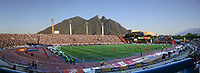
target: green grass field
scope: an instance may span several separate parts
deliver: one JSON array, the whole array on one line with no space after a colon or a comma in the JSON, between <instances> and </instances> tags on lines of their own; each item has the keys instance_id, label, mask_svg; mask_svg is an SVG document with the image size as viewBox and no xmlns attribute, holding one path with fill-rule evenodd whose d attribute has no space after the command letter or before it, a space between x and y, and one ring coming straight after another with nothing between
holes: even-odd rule
<instances>
[{"instance_id":1,"label":"green grass field","mask_svg":"<svg viewBox=\"0 0 200 73\"><path fill-rule=\"evenodd\" d=\"M106 60L111 60L115 59L128 57L136 55L140 55L142 53L140 52L147 53L152 51L156 51L156 47L158 51L159 50L163 48L161 47L165 48L168 47L172 47L172 45L151 45L147 44L149 45L137 44L122 44L120 45L98 45L94 46L96 45L90 46L63 46L61 47L61 51L62 51L75 57L81 60L84 58L85 58L85 61L89 62L93 62L100 61L103 57L105 61ZM146 50L147 47L147 52ZM115 47L115 51L114 49ZM136 48L136 52L135 50Z\"/></svg>"}]
</instances>

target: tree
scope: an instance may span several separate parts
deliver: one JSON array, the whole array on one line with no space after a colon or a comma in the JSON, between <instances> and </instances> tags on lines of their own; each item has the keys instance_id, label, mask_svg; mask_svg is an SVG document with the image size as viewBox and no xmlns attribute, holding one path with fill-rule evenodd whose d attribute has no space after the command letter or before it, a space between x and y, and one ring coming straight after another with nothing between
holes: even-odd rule
<instances>
[{"instance_id":1,"label":"tree","mask_svg":"<svg viewBox=\"0 0 200 73\"><path fill-rule=\"evenodd\" d=\"M198 35L198 34L187 33L189 34L185 35L186 39L191 39L189 40L200 37Z\"/></svg>"}]
</instances>

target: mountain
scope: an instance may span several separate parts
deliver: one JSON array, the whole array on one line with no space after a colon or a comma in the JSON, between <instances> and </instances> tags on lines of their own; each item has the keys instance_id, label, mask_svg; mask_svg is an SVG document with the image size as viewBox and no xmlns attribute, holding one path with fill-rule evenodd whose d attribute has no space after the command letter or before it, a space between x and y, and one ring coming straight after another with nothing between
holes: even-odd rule
<instances>
[{"instance_id":1,"label":"mountain","mask_svg":"<svg viewBox=\"0 0 200 73\"><path fill-rule=\"evenodd\" d=\"M192 34L196 33L200 33L200 28L189 28L191 29L183 30L185 31L178 33L181 35L186 35L188 33L192 33Z\"/></svg>"},{"instance_id":2,"label":"mountain","mask_svg":"<svg viewBox=\"0 0 200 73\"><path fill-rule=\"evenodd\" d=\"M76 16L76 17L65 20L64 20L61 22L55 25L54 26L54 30L58 30L60 34L69 34L69 20L72 20L71 24L72 26L72 34L81 35L85 35L86 33L86 27L85 22L88 22L88 34L91 35L101 35L101 23L103 23L104 27L104 34L107 35L123 35L128 33L128 31L122 26L118 23L113 20L109 19L106 19L103 15L102 18L99 18L98 15L97 15L92 18L88 20L86 20L78 16ZM47 34L51 34L51 26L47 28L37 33Z\"/></svg>"}]
</instances>

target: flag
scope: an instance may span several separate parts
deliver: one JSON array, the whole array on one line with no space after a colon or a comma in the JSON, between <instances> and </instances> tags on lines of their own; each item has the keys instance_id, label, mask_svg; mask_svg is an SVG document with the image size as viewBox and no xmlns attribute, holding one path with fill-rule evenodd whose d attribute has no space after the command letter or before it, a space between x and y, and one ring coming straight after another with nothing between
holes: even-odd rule
<instances>
[{"instance_id":1,"label":"flag","mask_svg":"<svg viewBox=\"0 0 200 73\"><path fill-rule=\"evenodd\" d=\"M135 47L135 53L137 51Z\"/></svg>"}]
</instances>

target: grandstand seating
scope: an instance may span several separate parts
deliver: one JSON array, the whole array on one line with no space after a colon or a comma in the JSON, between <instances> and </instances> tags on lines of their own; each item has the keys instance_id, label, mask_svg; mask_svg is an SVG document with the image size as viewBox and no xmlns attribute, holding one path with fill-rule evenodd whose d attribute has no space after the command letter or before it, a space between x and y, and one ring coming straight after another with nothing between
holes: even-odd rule
<instances>
[{"instance_id":1,"label":"grandstand seating","mask_svg":"<svg viewBox=\"0 0 200 73\"><path fill-rule=\"evenodd\" d=\"M0 34L0 46L1 46L0 48L10 47L15 46L26 45L28 43L40 44L51 45L69 44L90 44L107 43L120 43L122 42L118 36L110 35L100 36L102 35L71 35L59 34L55 35L49 34Z\"/></svg>"}]
</instances>

